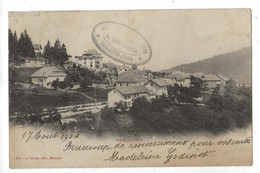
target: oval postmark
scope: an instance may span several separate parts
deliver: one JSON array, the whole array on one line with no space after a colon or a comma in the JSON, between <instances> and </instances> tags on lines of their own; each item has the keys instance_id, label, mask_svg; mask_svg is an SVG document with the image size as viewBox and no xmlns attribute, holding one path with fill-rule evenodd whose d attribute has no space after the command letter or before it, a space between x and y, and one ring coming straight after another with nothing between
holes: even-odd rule
<instances>
[{"instance_id":1,"label":"oval postmark","mask_svg":"<svg viewBox=\"0 0 260 173\"><path fill-rule=\"evenodd\" d=\"M98 48L102 52L109 57L117 61L125 64L134 65L142 65L146 63L151 59L152 53L151 48L147 40L138 32L134 29L126 25L114 22L101 22L95 26L92 32L92 37L93 41Z\"/></svg>"}]
</instances>

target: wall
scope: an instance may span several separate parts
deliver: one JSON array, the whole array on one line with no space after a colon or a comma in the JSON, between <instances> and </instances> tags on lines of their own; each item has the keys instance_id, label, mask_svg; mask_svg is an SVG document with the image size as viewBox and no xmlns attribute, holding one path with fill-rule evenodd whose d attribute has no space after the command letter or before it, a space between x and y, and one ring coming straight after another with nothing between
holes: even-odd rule
<instances>
[{"instance_id":1,"label":"wall","mask_svg":"<svg viewBox=\"0 0 260 173\"><path fill-rule=\"evenodd\" d=\"M134 83L122 82L117 83L116 81L116 87L127 86L138 86L139 84L138 83ZM121 85L120 86L120 84L121 84Z\"/></svg>"},{"instance_id":2,"label":"wall","mask_svg":"<svg viewBox=\"0 0 260 173\"><path fill-rule=\"evenodd\" d=\"M145 84L145 87L149 90L150 90L156 94L158 96L164 95L162 94L164 93L166 95L168 95L168 91L166 87L161 87L157 85L150 81L149 82Z\"/></svg>"},{"instance_id":3,"label":"wall","mask_svg":"<svg viewBox=\"0 0 260 173\"><path fill-rule=\"evenodd\" d=\"M117 90L114 89L108 93L108 106L109 108L114 107L116 102L118 102L123 101L123 97L122 94L117 91Z\"/></svg>"},{"instance_id":4,"label":"wall","mask_svg":"<svg viewBox=\"0 0 260 173\"><path fill-rule=\"evenodd\" d=\"M47 85L47 81L46 83L47 79L48 78L34 77L32 78L31 79L33 84L46 87Z\"/></svg>"}]
</instances>

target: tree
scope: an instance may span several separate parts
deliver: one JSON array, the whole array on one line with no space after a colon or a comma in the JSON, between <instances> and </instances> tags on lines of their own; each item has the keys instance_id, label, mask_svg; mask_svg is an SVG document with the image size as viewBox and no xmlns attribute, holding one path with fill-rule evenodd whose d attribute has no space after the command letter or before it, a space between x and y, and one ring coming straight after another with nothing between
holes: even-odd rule
<instances>
[{"instance_id":1,"label":"tree","mask_svg":"<svg viewBox=\"0 0 260 173\"><path fill-rule=\"evenodd\" d=\"M120 111L125 112L125 111L127 108L126 104L125 104L121 101L116 103L115 102L115 106L114 109Z\"/></svg>"},{"instance_id":2,"label":"tree","mask_svg":"<svg viewBox=\"0 0 260 173\"><path fill-rule=\"evenodd\" d=\"M54 80L51 84L52 87L56 90L58 88L59 84L59 80L57 79L58 80Z\"/></svg>"},{"instance_id":3,"label":"tree","mask_svg":"<svg viewBox=\"0 0 260 173\"><path fill-rule=\"evenodd\" d=\"M11 88L15 86L15 84L18 80L18 72L14 69L16 68L9 68L9 87Z\"/></svg>"},{"instance_id":4,"label":"tree","mask_svg":"<svg viewBox=\"0 0 260 173\"><path fill-rule=\"evenodd\" d=\"M234 80L233 79L229 79L231 80L226 81L225 91L228 92L235 94L239 93L238 92L238 87L236 87L236 84Z\"/></svg>"},{"instance_id":5,"label":"tree","mask_svg":"<svg viewBox=\"0 0 260 173\"><path fill-rule=\"evenodd\" d=\"M151 112L151 105L147 100L145 97L140 97L136 99L135 99L130 110L130 115L135 118L145 120L143 119L147 119L150 116Z\"/></svg>"},{"instance_id":6,"label":"tree","mask_svg":"<svg viewBox=\"0 0 260 173\"><path fill-rule=\"evenodd\" d=\"M44 58L49 60L50 63L51 61L51 47L49 39L45 47L44 48L43 56Z\"/></svg>"},{"instance_id":7,"label":"tree","mask_svg":"<svg viewBox=\"0 0 260 173\"><path fill-rule=\"evenodd\" d=\"M200 78L192 76L191 77L191 87L199 90L204 90L206 86L205 87L205 82Z\"/></svg>"},{"instance_id":8,"label":"tree","mask_svg":"<svg viewBox=\"0 0 260 173\"><path fill-rule=\"evenodd\" d=\"M49 107L47 110L47 115L48 113L51 122L54 122L54 117L58 115L58 111L56 107Z\"/></svg>"},{"instance_id":9,"label":"tree","mask_svg":"<svg viewBox=\"0 0 260 173\"><path fill-rule=\"evenodd\" d=\"M174 86L169 86L168 89L168 96L171 102L174 103L176 101L177 97L180 93L180 86L178 84L174 84Z\"/></svg>"},{"instance_id":10,"label":"tree","mask_svg":"<svg viewBox=\"0 0 260 173\"><path fill-rule=\"evenodd\" d=\"M99 79L99 80L104 81L106 78L107 77L107 73L101 71L96 74Z\"/></svg>"},{"instance_id":11,"label":"tree","mask_svg":"<svg viewBox=\"0 0 260 173\"><path fill-rule=\"evenodd\" d=\"M8 35L9 51L9 60L16 60L17 58L17 36L15 31L14 34L12 32L10 28L8 31Z\"/></svg>"},{"instance_id":12,"label":"tree","mask_svg":"<svg viewBox=\"0 0 260 173\"><path fill-rule=\"evenodd\" d=\"M84 77L82 81L81 79L80 86L81 88L86 89L91 85L92 85L92 79L88 77L85 77L85 79Z\"/></svg>"},{"instance_id":13,"label":"tree","mask_svg":"<svg viewBox=\"0 0 260 173\"><path fill-rule=\"evenodd\" d=\"M67 87L67 82L65 81L61 81L58 83L58 87L61 89L66 89Z\"/></svg>"},{"instance_id":14,"label":"tree","mask_svg":"<svg viewBox=\"0 0 260 173\"><path fill-rule=\"evenodd\" d=\"M212 94L210 99L207 103L208 105L215 109L221 110L223 107L223 98L220 93L220 88L219 86L215 88Z\"/></svg>"},{"instance_id":15,"label":"tree","mask_svg":"<svg viewBox=\"0 0 260 173\"><path fill-rule=\"evenodd\" d=\"M81 69L80 65L78 65L77 68L78 71L82 70Z\"/></svg>"},{"instance_id":16,"label":"tree","mask_svg":"<svg viewBox=\"0 0 260 173\"><path fill-rule=\"evenodd\" d=\"M68 54L67 53L65 44L63 42L61 49L61 56L60 63L61 65L65 63L69 58L68 59Z\"/></svg>"},{"instance_id":17,"label":"tree","mask_svg":"<svg viewBox=\"0 0 260 173\"><path fill-rule=\"evenodd\" d=\"M36 57L34 50L33 44L30 37L29 36L26 30L24 30L23 34L22 32L19 39L17 43L17 49L18 55L25 57L29 57L34 58Z\"/></svg>"},{"instance_id":18,"label":"tree","mask_svg":"<svg viewBox=\"0 0 260 173\"><path fill-rule=\"evenodd\" d=\"M77 68L75 62L73 65L73 69L75 70Z\"/></svg>"},{"instance_id":19,"label":"tree","mask_svg":"<svg viewBox=\"0 0 260 173\"><path fill-rule=\"evenodd\" d=\"M54 46L53 47L51 46L49 40L47 43L45 47L44 48L44 52L43 54L44 58L48 59L50 63L51 62L52 62L56 64L63 65L68 59L68 55L66 49L66 47L64 43L61 45L59 40L58 38L55 42Z\"/></svg>"},{"instance_id":20,"label":"tree","mask_svg":"<svg viewBox=\"0 0 260 173\"><path fill-rule=\"evenodd\" d=\"M64 80L64 82L65 82L67 87L71 88L75 85L74 84L71 79L71 77L70 79L67 75Z\"/></svg>"},{"instance_id":21,"label":"tree","mask_svg":"<svg viewBox=\"0 0 260 173\"><path fill-rule=\"evenodd\" d=\"M162 112L163 111L163 107L165 107L164 103L163 103L162 99L156 98L158 99L153 99L152 102L151 110L154 112Z\"/></svg>"}]
</instances>

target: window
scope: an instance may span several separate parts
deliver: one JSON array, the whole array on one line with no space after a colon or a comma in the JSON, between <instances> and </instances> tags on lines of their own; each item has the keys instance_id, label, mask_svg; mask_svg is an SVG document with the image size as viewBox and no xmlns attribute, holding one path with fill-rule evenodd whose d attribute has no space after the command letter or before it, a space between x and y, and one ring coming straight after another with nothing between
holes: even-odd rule
<instances>
[{"instance_id":1,"label":"window","mask_svg":"<svg viewBox=\"0 0 260 173\"><path fill-rule=\"evenodd\" d=\"M124 99L127 99L127 96L125 94Z\"/></svg>"},{"instance_id":2,"label":"window","mask_svg":"<svg viewBox=\"0 0 260 173\"><path fill-rule=\"evenodd\" d=\"M128 102L127 103L127 104L129 107L132 106L132 102L130 101Z\"/></svg>"},{"instance_id":3,"label":"window","mask_svg":"<svg viewBox=\"0 0 260 173\"><path fill-rule=\"evenodd\" d=\"M131 95L129 95L128 94L127 99L131 99Z\"/></svg>"},{"instance_id":4,"label":"window","mask_svg":"<svg viewBox=\"0 0 260 173\"><path fill-rule=\"evenodd\" d=\"M128 86L128 83L125 85Z\"/></svg>"}]
</instances>

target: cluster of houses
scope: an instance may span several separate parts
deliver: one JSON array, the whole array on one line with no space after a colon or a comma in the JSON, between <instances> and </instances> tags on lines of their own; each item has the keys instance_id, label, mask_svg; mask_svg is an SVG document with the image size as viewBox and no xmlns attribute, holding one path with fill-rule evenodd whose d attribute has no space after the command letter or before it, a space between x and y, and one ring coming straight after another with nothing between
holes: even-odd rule
<instances>
[{"instance_id":1,"label":"cluster of houses","mask_svg":"<svg viewBox=\"0 0 260 173\"><path fill-rule=\"evenodd\" d=\"M191 75L201 78L202 80L211 91L214 88L218 85L224 86L228 79L220 74L214 74L192 73L191 74L178 71L173 72L168 74L161 78L156 78L150 73L146 73L146 71L136 70L129 70L119 74L118 78L115 82L115 88L108 93L108 107L113 107L119 102L123 102L127 107L131 107L134 100L139 97L143 96L150 100L154 98L159 97L163 95L168 96L168 87L176 84L180 86L187 87L191 87Z\"/></svg>"},{"instance_id":2,"label":"cluster of houses","mask_svg":"<svg viewBox=\"0 0 260 173\"><path fill-rule=\"evenodd\" d=\"M119 66L112 63L104 63L102 55L100 53L93 49L86 51L80 56L76 56L70 59L68 63L62 68L56 66L52 66L47 64L47 60L41 57L42 51L41 45L37 44L38 45L34 45L37 57L32 59L33 58L25 58L24 63L20 66L29 67L42 67L31 75L31 83L42 87L51 88L51 83L55 80L64 81L66 75L65 70L67 66L72 66L75 64L83 68L87 68L91 70L97 71L101 71L105 72L114 79L109 81L113 88L108 94L108 107L114 107L117 103L122 101L127 107L131 107L134 99L138 97L143 96L150 100L158 96L164 95L168 96L167 90L168 86L177 84L184 87L191 87L191 76L197 77L201 79L207 86L211 90L218 85L224 86L228 79L220 74L189 73L186 73L181 71L177 71L170 73L168 73L161 78L153 76L151 72L143 70L139 70L126 65ZM116 70L119 76L113 75Z\"/></svg>"}]
</instances>

